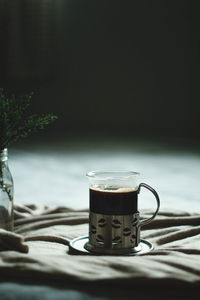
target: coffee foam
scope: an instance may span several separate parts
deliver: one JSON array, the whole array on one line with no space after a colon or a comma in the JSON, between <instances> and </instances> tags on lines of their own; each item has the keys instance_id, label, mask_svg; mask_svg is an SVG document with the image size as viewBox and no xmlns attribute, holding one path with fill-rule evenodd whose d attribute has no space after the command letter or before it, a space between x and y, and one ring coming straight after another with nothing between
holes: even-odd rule
<instances>
[{"instance_id":1,"label":"coffee foam","mask_svg":"<svg viewBox=\"0 0 200 300\"><path fill-rule=\"evenodd\" d=\"M121 187L104 185L98 186L100 185L96 186L90 187L91 190L102 192L119 193L125 193L130 192L137 191L137 187L132 188L130 187Z\"/></svg>"}]
</instances>

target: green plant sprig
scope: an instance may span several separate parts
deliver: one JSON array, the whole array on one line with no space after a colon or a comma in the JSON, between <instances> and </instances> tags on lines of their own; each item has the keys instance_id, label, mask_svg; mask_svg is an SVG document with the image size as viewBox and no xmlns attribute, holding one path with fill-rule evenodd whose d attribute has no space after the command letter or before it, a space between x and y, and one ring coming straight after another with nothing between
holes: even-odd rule
<instances>
[{"instance_id":1,"label":"green plant sprig","mask_svg":"<svg viewBox=\"0 0 200 300\"><path fill-rule=\"evenodd\" d=\"M26 111L30 104L31 99L33 95L33 93L26 95L22 95L17 97L14 95L9 96L11 97L6 97L3 88L0 88L0 151L8 147L11 143L15 142L21 138L25 138L30 134L42 129L52 122L57 119L57 116L49 113L41 116L37 116L36 114L28 116L25 115Z\"/></svg>"}]
</instances>

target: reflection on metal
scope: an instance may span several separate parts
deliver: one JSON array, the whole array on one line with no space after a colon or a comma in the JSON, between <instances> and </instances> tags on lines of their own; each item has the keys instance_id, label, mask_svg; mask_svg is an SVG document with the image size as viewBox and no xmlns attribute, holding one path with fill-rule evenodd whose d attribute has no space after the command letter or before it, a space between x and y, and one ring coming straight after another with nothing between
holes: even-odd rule
<instances>
[{"instance_id":1,"label":"reflection on metal","mask_svg":"<svg viewBox=\"0 0 200 300\"><path fill-rule=\"evenodd\" d=\"M106 254L104 253L98 253L85 249L87 248L86 245L88 245L89 241L89 240L88 236L81 236L71 241L69 245L69 254L76 255L97 255ZM147 253L153 250L153 246L149 241L142 239L141 238L140 242L137 247L135 247L130 251L126 253L116 253L115 251L114 255L115 255L136 256ZM106 253L107 255L111 254L112 255L114 253Z\"/></svg>"},{"instance_id":2,"label":"reflection on metal","mask_svg":"<svg viewBox=\"0 0 200 300\"><path fill-rule=\"evenodd\" d=\"M126 215L107 215L90 212L89 229L89 241L85 246L87 250L99 253L117 254L121 254L125 253L134 252L139 243L139 213L137 213Z\"/></svg>"}]
</instances>

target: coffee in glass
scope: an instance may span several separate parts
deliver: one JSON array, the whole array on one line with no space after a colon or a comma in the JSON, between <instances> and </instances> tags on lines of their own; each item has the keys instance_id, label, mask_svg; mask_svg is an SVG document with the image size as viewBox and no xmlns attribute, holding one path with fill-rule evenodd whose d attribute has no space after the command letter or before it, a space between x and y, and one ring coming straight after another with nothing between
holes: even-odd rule
<instances>
[{"instance_id":1,"label":"coffee in glass","mask_svg":"<svg viewBox=\"0 0 200 300\"><path fill-rule=\"evenodd\" d=\"M153 220L158 212L160 204L159 196L155 190L147 184L143 183L138 184L139 173L130 171L104 171L99 170L86 173L89 180L90 206L89 229L89 240L84 247L89 251L96 253L109 254L125 254L140 251L140 228ZM151 218L141 221L139 212L138 211L138 197L141 187L144 187L150 190L155 196L157 203L157 209Z\"/></svg>"}]
</instances>

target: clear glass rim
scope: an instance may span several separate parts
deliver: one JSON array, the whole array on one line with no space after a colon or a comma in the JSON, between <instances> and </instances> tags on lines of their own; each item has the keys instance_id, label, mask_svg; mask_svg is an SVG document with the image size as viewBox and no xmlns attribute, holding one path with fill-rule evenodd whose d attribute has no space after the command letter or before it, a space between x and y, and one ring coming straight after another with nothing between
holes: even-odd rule
<instances>
[{"instance_id":1,"label":"clear glass rim","mask_svg":"<svg viewBox=\"0 0 200 300\"><path fill-rule=\"evenodd\" d=\"M90 171L86 173L86 175L88 178L101 180L116 179L128 179L132 177L136 177L140 175L140 173L138 172L127 170L97 170L93 171Z\"/></svg>"}]
</instances>

